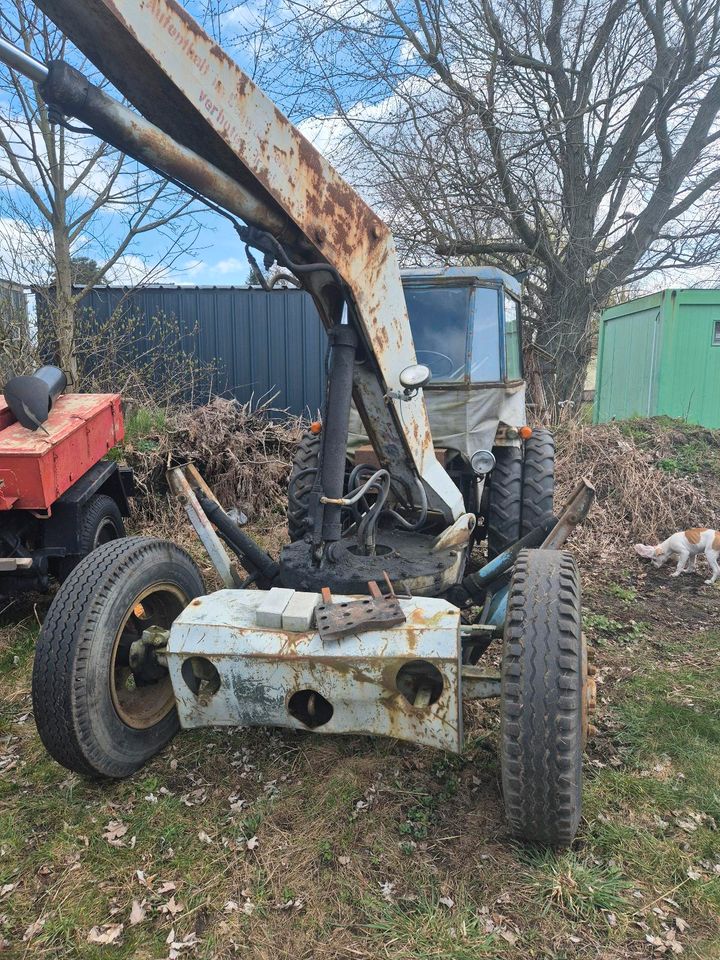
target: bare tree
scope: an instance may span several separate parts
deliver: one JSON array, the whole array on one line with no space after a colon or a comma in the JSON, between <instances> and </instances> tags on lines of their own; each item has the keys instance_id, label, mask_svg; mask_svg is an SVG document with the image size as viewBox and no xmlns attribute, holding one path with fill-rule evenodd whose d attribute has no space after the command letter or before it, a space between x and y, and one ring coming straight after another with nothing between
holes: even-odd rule
<instances>
[{"instance_id":1,"label":"bare tree","mask_svg":"<svg viewBox=\"0 0 720 960\"><path fill-rule=\"evenodd\" d=\"M72 132L53 121L36 85L4 67L0 77L0 185L0 270L6 278L53 288L43 311L50 320L60 363L74 384L79 375L75 353L77 309L89 289L120 274L136 283L161 277L176 260L191 248L199 232L188 197L96 138ZM0 11L0 35L42 61L66 58L87 74L91 69L48 19L26 0L9 0ZM155 244L152 257L142 256L136 247L141 237L152 231ZM84 263L82 288L75 285L78 259Z\"/></svg>"},{"instance_id":2,"label":"bare tree","mask_svg":"<svg viewBox=\"0 0 720 960\"><path fill-rule=\"evenodd\" d=\"M590 316L614 291L666 268L684 269L720 263L720 5L714 0L418 0L285 0L263 18L264 56L255 62L263 85L282 100L296 120L311 114L326 120L308 126L391 223L407 261L426 262L432 257L497 264L514 272L526 269L536 352L549 393L557 401L577 397L591 350ZM242 51L257 49L258 28L251 23L237 34ZM216 3L216 17L224 17L226 36L233 10Z\"/></svg>"}]
</instances>

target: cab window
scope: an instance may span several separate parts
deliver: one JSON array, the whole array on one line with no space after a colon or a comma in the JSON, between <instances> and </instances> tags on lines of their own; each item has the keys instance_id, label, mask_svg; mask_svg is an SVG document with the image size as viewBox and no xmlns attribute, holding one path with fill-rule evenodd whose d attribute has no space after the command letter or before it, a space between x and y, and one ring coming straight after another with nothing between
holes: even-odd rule
<instances>
[{"instance_id":1,"label":"cab window","mask_svg":"<svg viewBox=\"0 0 720 960\"><path fill-rule=\"evenodd\" d=\"M499 341L499 291L495 288L476 287L474 294L474 316L470 376L471 382L479 383L486 382L497 382L501 379Z\"/></svg>"},{"instance_id":2,"label":"cab window","mask_svg":"<svg viewBox=\"0 0 720 960\"><path fill-rule=\"evenodd\" d=\"M463 380L466 375L468 322L472 289L469 285L455 287L425 284L406 285L404 291L416 352L417 362L427 365L432 373L432 382L451 382Z\"/></svg>"},{"instance_id":3,"label":"cab window","mask_svg":"<svg viewBox=\"0 0 720 960\"><path fill-rule=\"evenodd\" d=\"M505 340L506 380L518 380L522 378L522 364L520 334L519 304L511 297L506 294L504 298L505 310Z\"/></svg>"}]
</instances>

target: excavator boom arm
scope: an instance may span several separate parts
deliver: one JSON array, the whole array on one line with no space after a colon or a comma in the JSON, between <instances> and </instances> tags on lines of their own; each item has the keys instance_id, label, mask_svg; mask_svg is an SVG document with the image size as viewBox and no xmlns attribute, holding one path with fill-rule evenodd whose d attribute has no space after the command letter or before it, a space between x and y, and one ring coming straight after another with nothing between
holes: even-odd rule
<instances>
[{"instance_id":1,"label":"excavator boom arm","mask_svg":"<svg viewBox=\"0 0 720 960\"><path fill-rule=\"evenodd\" d=\"M276 106L175 0L84 0L79 11L77 0L37 0L37 4L141 113L142 117L237 184L257 223L271 230L297 262L324 262L340 277L351 302L361 344L353 378L353 396L379 460L411 488L417 477L422 478L430 504L451 522L464 512L461 495L435 457L429 423L421 390L413 399L404 398L398 375L416 361L393 238L386 225ZM308 275L306 281L328 329L338 324L342 307L329 290L327 271Z\"/></svg>"}]
</instances>

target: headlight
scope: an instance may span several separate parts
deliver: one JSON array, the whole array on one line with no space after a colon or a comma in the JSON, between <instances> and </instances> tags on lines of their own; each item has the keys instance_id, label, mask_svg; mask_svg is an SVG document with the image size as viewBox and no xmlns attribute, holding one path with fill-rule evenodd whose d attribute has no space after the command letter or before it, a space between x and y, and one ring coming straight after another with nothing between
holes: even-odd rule
<instances>
[{"instance_id":1,"label":"headlight","mask_svg":"<svg viewBox=\"0 0 720 960\"><path fill-rule=\"evenodd\" d=\"M473 454L470 461L472 470L479 476L484 476L491 472L495 466L496 460L492 452L485 450L479 450Z\"/></svg>"},{"instance_id":2,"label":"headlight","mask_svg":"<svg viewBox=\"0 0 720 960\"><path fill-rule=\"evenodd\" d=\"M400 384L406 391L417 390L426 386L431 378L431 371L425 364L414 364L403 369L399 376Z\"/></svg>"}]
</instances>

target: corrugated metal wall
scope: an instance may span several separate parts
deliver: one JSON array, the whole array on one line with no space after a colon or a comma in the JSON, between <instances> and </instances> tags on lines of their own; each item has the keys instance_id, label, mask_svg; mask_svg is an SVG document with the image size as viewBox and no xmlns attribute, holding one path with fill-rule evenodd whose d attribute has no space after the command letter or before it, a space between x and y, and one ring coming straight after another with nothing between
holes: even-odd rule
<instances>
[{"instance_id":1,"label":"corrugated metal wall","mask_svg":"<svg viewBox=\"0 0 720 960\"><path fill-rule=\"evenodd\" d=\"M324 388L325 333L310 296L303 291L278 289L268 293L259 289L234 287L168 287L154 286L136 289L103 287L92 290L82 302L83 310L93 316L97 325L104 325L114 314L120 324L123 316L132 315L137 328L136 342L139 349L151 345L153 320L160 315L175 318L186 350L192 350L200 364L218 363L217 392L232 395L242 402L277 393L273 406L287 409L292 413L313 415L321 406Z\"/></svg>"}]
</instances>

